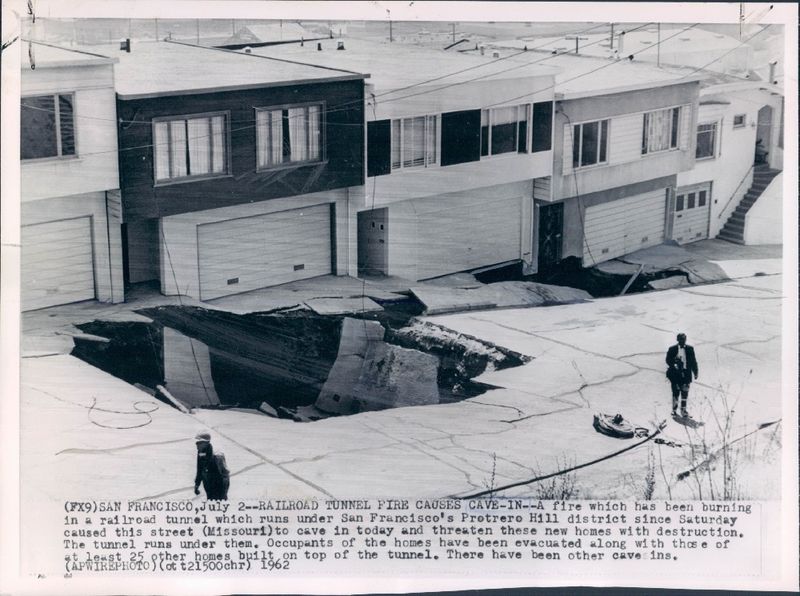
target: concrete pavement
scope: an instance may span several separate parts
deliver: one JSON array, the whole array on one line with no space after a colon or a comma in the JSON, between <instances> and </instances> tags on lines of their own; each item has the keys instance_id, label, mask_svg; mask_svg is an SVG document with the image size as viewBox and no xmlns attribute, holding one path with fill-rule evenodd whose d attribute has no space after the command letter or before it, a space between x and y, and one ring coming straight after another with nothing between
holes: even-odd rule
<instances>
[{"instance_id":1,"label":"concrete pavement","mask_svg":"<svg viewBox=\"0 0 800 596\"><path fill-rule=\"evenodd\" d=\"M117 379L67 355L23 358L22 370L22 459L24 504L76 498L193 498L194 435L201 428L212 429L215 445L225 453L233 474L230 498L430 496L462 495L519 481L596 459L627 447L627 442L597 434L592 428L593 412L622 413L628 420L650 429L669 416L669 386L664 377L664 354L679 329L687 333L699 356L701 376L693 386L690 408L705 425L694 431L670 420L661 437L673 446L650 443L602 463L584 468L574 475L579 497L641 498L650 458L658 456L655 496L696 499L703 484L676 480L676 474L694 464L690 451L705 442L710 450L721 443L719 421L729 421L729 440L755 429L759 423L780 419L781 275L772 275L553 307L476 312L427 318L433 322L536 358L522 367L487 373L478 379L499 388L460 403L388 410L301 424L244 411L196 410L191 416L181 413ZM777 497L780 478L774 450L778 436L773 426L743 441L738 473L741 495L755 499ZM502 493L540 495L541 486L534 484ZM756 466L755 454L764 454Z\"/></svg>"}]
</instances>

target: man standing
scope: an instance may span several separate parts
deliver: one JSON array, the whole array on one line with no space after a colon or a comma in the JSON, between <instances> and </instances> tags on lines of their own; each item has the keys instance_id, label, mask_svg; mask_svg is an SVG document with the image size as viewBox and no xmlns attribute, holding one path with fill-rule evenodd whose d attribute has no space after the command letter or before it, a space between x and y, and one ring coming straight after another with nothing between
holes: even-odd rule
<instances>
[{"instance_id":1,"label":"man standing","mask_svg":"<svg viewBox=\"0 0 800 596\"><path fill-rule=\"evenodd\" d=\"M670 347L667 352L666 361L668 368L666 375L671 384L672 396L672 414L677 415L678 398L680 394L680 414L684 417L688 417L687 402L689 389L693 375L696 380L698 376L698 366L695 356L694 348L686 343L687 336L680 332L677 336L677 344Z\"/></svg>"},{"instance_id":2,"label":"man standing","mask_svg":"<svg viewBox=\"0 0 800 596\"><path fill-rule=\"evenodd\" d=\"M226 500L229 486L229 473L223 453L215 453L211 444L210 433L200 431L195 438L197 453L197 471L195 479L194 492L199 495L199 487L202 482L208 500Z\"/></svg>"}]
</instances>

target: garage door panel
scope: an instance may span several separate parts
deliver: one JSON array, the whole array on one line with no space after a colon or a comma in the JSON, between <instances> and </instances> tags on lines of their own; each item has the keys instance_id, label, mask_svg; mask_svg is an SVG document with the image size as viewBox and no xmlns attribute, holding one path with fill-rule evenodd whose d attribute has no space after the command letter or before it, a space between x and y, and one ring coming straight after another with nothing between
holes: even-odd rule
<instances>
[{"instance_id":1,"label":"garage door panel","mask_svg":"<svg viewBox=\"0 0 800 596\"><path fill-rule=\"evenodd\" d=\"M625 255L633 251L663 243L666 208L666 199L665 188L655 191L589 207L585 211L583 259L585 267Z\"/></svg>"},{"instance_id":2,"label":"garage door panel","mask_svg":"<svg viewBox=\"0 0 800 596\"><path fill-rule=\"evenodd\" d=\"M711 197L711 183L704 183L679 189L676 193L676 204L678 198L683 197L683 210L677 211L677 205L673 215L672 238L680 244L685 244L708 238ZM688 196L691 192L695 195L694 207L688 208ZM700 192L705 192L705 204L701 207L699 203L699 196Z\"/></svg>"},{"instance_id":3,"label":"garage door panel","mask_svg":"<svg viewBox=\"0 0 800 596\"><path fill-rule=\"evenodd\" d=\"M91 222L91 217L82 217L73 219L22 226L22 310L31 310L95 298Z\"/></svg>"},{"instance_id":4,"label":"garage door panel","mask_svg":"<svg viewBox=\"0 0 800 596\"><path fill-rule=\"evenodd\" d=\"M331 209L329 203L311 207L202 225L198 229L201 299L209 299L331 273Z\"/></svg>"},{"instance_id":5,"label":"garage door panel","mask_svg":"<svg viewBox=\"0 0 800 596\"><path fill-rule=\"evenodd\" d=\"M430 199L419 200L420 207L415 209L417 216L417 229L418 279L436 276L494 264L520 258L522 209L522 198L517 197L464 204L468 199L456 197L438 204L436 209L431 208Z\"/></svg>"}]
</instances>

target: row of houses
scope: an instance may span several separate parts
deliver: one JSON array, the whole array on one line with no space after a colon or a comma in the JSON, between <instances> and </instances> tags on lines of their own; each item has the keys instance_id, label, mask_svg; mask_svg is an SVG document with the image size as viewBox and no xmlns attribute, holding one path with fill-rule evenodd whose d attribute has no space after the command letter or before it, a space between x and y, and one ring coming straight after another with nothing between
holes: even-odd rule
<instances>
[{"instance_id":1,"label":"row of houses","mask_svg":"<svg viewBox=\"0 0 800 596\"><path fill-rule=\"evenodd\" d=\"M673 239L681 244L717 235L745 201L753 200L754 175L762 188L781 166L781 96L770 82L731 81L695 68L655 66L642 61L518 48L512 43L470 51L439 51L347 38L230 49L207 47L169 40L77 49L32 42L22 65L21 156L23 311L89 299L120 303L131 284L154 283L162 293L206 300L322 275L391 275L414 281L506 263L521 263L527 274L552 270L571 257L586 267ZM767 156L766 174L753 166L757 136ZM779 206L758 221L769 229L780 217Z\"/></svg>"}]
</instances>

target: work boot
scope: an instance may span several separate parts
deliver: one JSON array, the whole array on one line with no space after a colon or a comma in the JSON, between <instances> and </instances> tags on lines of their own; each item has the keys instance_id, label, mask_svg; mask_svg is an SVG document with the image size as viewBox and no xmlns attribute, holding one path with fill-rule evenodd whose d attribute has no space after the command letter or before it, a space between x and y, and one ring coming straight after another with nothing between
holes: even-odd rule
<instances>
[{"instance_id":1,"label":"work boot","mask_svg":"<svg viewBox=\"0 0 800 596\"><path fill-rule=\"evenodd\" d=\"M684 408L682 408L681 411L681 416L685 418L688 418L689 416L687 410Z\"/></svg>"}]
</instances>

